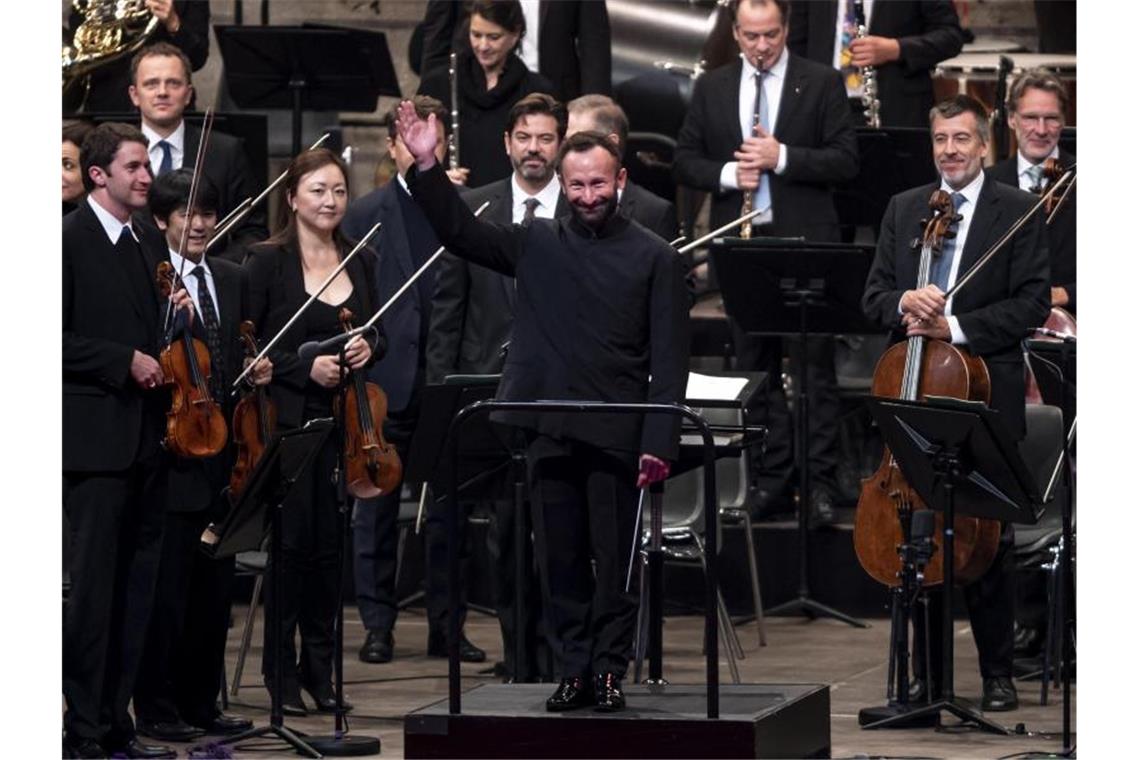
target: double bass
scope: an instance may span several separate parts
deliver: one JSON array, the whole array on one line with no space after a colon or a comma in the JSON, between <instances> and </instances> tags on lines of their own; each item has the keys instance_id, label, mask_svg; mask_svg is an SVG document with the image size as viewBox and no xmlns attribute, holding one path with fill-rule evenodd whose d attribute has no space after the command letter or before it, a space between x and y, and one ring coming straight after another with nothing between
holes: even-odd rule
<instances>
[{"instance_id":1,"label":"double bass","mask_svg":"<svg viewBox=\"0 0 1140 760\"><path fill-rule=\"evenodd\" d=\"M980 358L959 350L949 342L913 335L889 348L881 357L874 372L872 392L876 396L914 400L939 395L989 403L990 383L988 368ZM888 586L900 586L902 565L897 548L904 542L903 525L909 525L912 511L929 508L908 484L890 450L885 447L882 461L876 473L863 481L855 516L854 539L856 554L862 566L875 579ZM988 569L997 551L1001 530L1000 521L958 515L954 519L954 579L964 584L978 579ZM931 217L925 221L916 289L929 285L933 262L945 239L953 236L952 226L959 220L948 192L936 190L930 200ZM935 514L934 553L925 569L923 586L939 585L943 581L942 515Z\"/></svg>"}]
</instances>

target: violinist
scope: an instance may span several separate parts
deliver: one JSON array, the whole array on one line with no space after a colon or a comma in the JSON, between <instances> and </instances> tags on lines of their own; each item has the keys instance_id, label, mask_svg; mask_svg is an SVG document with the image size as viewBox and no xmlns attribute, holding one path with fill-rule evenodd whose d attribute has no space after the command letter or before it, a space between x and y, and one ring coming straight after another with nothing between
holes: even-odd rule
<instances>
[{"instance_id":1,"label":"violinist","mask_svg":"<svg viewBox=\"0 0 1140 760\"><path fill-rule=\"evenodd\" d=\"M107 122L93 129L82 142L80 160L86 198L63 221L63 503L70 525L69 571L72 585L63 620L63 691L66 702L64 750L67 756L103 757L120 752L130 757L175 757L172 749L141 744L128 710L150 614L162 540L166 491L166 462L161 446L168 395L162 388L163 372L157 357L166 303L155 288L153 272L165 252L165 243L134 223L131 214L145 210L151 178L146 138L134 126ZM184 288L171 295L175 309L192 313L193 305Z\"/></svg>"},{"instance_id":2,"label":"violinist","mask_svg":"<svg viewBox=\"0 0 1140 760\"><path fill-rule=\"evenodd\" d=\"M864 313L890 331L894 340L916 335L948 342L984 360L991 379L991 404L1017 440L1025 435L1024 379L1020 342L1027 329L1043 322L1049 310L1049 264L1042 217L1037 215L1016 234L1001 254L1004 258L947 302L943 294L1033 204L1034 198L984 175L981 167L990 140L988 116L983 106L971 97L960 95L936 105L930 112L933 157L941 181L893 196L884 215L875 258L863 295ZM1012 681L1014 575L1011 525L1004 528L996 557L984 576L964 588L983 679L983 711L1015 710L1018 697ZM961 219L933 266L930 285L916 291L919 254L911 245L921 220L929 216L927 200L938 187L950 194ZM941 691L941 590L935 590L930 607L930 640L934 697ZM924 637L916 617L915 687L911 689L911 701L924 700Z\"/></svg>"},{"instance_id":3,"label":"violinist","mask_svg":"<svg viewBox=\"0 0 1140 760\"><path fill-rule=\"evenodd\" d=\"M282 511L283 556L269 559L281 563L280 613L267 610L266 620L281 619L282 709L287 716L308 714L299 689L306 689L320 712L332 712L336 705L331 683L333 662L334 626L339 596L337 584L340 533L336 488L332 478L337 459L337 442L330 436L303 477L293 487ZM285 195L277 230L268 241L251 249L245 264L250 283L250 316L262 336L274 336L333 272L352 247L340 229L348 201L348 174L339 158L324 148L299 153L288 168L284 182ZM343 332L338 317L340 308L348 308L361 322L378 309L371 261L355 256L269 353L274 368L269 393L276 406L278 429L298 428L311 419L331 418L343 371L364 371L387 347L382 330L370 341L357 336L346 345L343 368L338 355L322 355L305 361L296 352L304 342L325 340ZM271 695L276 653L271 646L271 632L267 629L262 670ZM301 645L299 656L293 638L300 627ZM272 583L273 571L266 571L267 583Z\"/></svg>"},{"instance_id":4,"label":"violinist","mask_svg":"<svg viewBox=\"0 0 1140 760\"><path fill-rule=\"evenodd\" d=\"M994 179L1039 195L1048 183L1043 171L1043 163L1050 158L1057 159L1063 169L1075 164L1075 156L1060 149L1059 142L1069 104L1069 93L1054 74L1043 69L1025 71L1012 84L1009 95L1009 123L1016 136L1018 147L1017 155L997 163L986 171ZM1047 227L1051 264L1051 304L1076 315L1077 288L1076 235L1076 189L1065 199L1062 209Z\"/></svg>"},{"instance_id":5,"label":"violinist","mask_svg":"<svg viewBox=\"0 0 1140 760\"><path fill-rule=\"evenodd\" d=\"M204 459L177 458L173 454L168 477L167 508L154 611L149 628L134 703L139 733L159 740L185 742L205 734L224 735L251 728L250 720L222 715L215 703L228 630L233 558L214 559L199 551L200 537L211 522L220 521L229 505L224 492L233 462L232 444L216 456ZM233 403L227 387L243 366L237 329L248 308L248 284L245 270L231 262L203 254L217 221L218 194L211 180L201 176L194 207L187 216L193 175L190 169L177 169L154 179L149 192L149 209L154 222L164 235L168 259L183 281L199 315L194 332L209 347L211 371L210 392L226 420L231 419ZM251 374L254 384L268 384L273 365L264 358Z\"/></svg>"},{"instance_id":6,"label":"violinist","mask_svg":"<svg viewBox=\"0 0 1140 760\"><path fill-rule=\"evenodd\" d=\"M425 215L410 196L403 176L414 161L395 130L395 107L389 115L387 149L399 172L391 182L350 204L343 228L350 237L362 237L377 221L382 223L375 245L360 255L375 261L376 288L383 304L431 257L440 243ZM429 271L384 315L386 329L391 338L391 351L371 368L369 378L388 393L389 411L383 432L405 462L420 412L420 402L426 374L426 350L437 272ZM354 520L354 576L358 607L368 635L358 655L363 662L384 663L393 659L393 628L397 617L396 578L397 516L400 498L398 488L388 494L359 503ZM425 593L429 627L427 650L429 656L447 657L447 533L444 521L431 508L427 525L428 560ZM412 101L419 115L435 114L439 131L438 159L444 158L446 111L437 99L416 95ZM482 662L487 655L465 637L461 639L461 657L467 662Z\"/></svg>"}]
</instances>

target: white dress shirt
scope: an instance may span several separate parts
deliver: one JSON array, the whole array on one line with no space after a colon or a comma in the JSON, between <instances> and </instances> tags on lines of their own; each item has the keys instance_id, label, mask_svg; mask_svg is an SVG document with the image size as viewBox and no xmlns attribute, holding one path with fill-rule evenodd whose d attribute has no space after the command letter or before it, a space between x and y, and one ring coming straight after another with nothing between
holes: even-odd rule
<instances>
[{"instance_id":1,"label":"white dress shirt","mask_svg":"<svg viewBox=\"0 0 1140 760\"><path fill-rule=\"evenodd\" d=\"M117 244L123 228L127 227L135 241L138 242L138 237L131 224L120 220L100 205L90 193L86 199L106 233L110 241L113 246Z\"/></svg>"},{"instance_id":2,"label":"white dress shirt","mask_svg":"<svg viewBox=\"0 0 1140 760\"><path fill-rule=\"evenodd\" d=\"M773 134L778 122L778 116L783 85L785 80L789 53L786 46L780 56L769 70L763 81L764 95L767 105L769 128L769 133ZM741 53L742 67L738 103L738 112L742 135L749 136L752 131L753 110L755 106L757 69ZM722 190L740 190L736 175L738 161L730 161L723 166L720 176L720 185ZM773 171L777 174L782 174L786 168L787 156L787 147L781 143L777 163ZM770 207L766 212L752 219L752 225L769 224L773 219Z\"/></svg>"},{"instance_id":3,"label":"white dress shirt","mask_svg":"<svg viewBox=\"0 0 1140 760\"><path fill-rule=\"evenodd\" d=\"M535 73L539 72L538 44L539 38L540 10L540 0L520 0L526 25L526 33L522 39L518 54L528 69Z\"/></svg>"},{"instance_id":4,"label":"white dress shirt","mask_svg":"<svg viewBox=\"0 0 1140 760\"><path fill-rule=\"evenodd\" d=\"M168 249L170 261L176 273L181 272L184 285L194 304L196 314L203 314L199 298L198 279L196 275L191 274L197 265L194 261L186 258L183 264L183 258L174 249ZM214 276L204 255L201 264L205 271L205 279L219 322L221 321L221 305L218 300Z\"/></svg>"},{"instance_id":5,"label":"white dress shirt","mask_svg":"<svg viewBox=\"0 0 1140 760\"><path fill-rule=\"evenodd\" d=\"M143 122L141 130L148 141L148 153L150 158L152 173L157 174L163 158L163 149L158 143L164 139L171 146L172 170L183 168L185 153L185 121L183 120L169 136L163 137Z\"/></svg>"},{"instance_id":6,"label":"white dress shirt","mask_svg":"<svg viewBox=\"0 0 1140 760\"><path fill-rule=\"evenodd\" d=\"M1035 183L1029 172L1032 167L1038 165L1025 158L1019 150L1017 154L1017 174L1019 186L1022 190L1033 192ZM1049 158L1059 159L1059 146L1054 146L1052 152L1039 163L1042 163Z\"/></svg>"},{"instance_id":7,"label":"white dress shirt","mask_svg":"<svg viewBox=\"0 0 1140 760\"><path fill-rule=\"evenodd\" d=\"M957 280L963 252L967 243L973 216L985 177L985 172L979 172L978 176L962 189L958 191L953 190L944 180L941 185L941 189L948 193L960 192L966 198L957 211L963 218L957 223L953 257L948 278L947 289L952 288ZM953 314L953 296L946 302L945 313L951 334L951 342L958 345L968 343L968 338L962 330L957 319Z\"/></svg>"},{"instance_id":8,"label":"white dress shirt","mask_svg":"<svg viewBox=\"0 0 1140 760\"><path fill-rule=\"evenodd\" d=\"M526 208L525 201L532 197L536 198L540 202L535 211L535 218L553 219L555 215L555 210L561 191L560 183L557 174L553 175L545 187L538 193L532 196L520 186L516 175L512 173L511 178L512 202L512 223L517 224L521 223L524 217Z\"/></svg>"}]
</instances>

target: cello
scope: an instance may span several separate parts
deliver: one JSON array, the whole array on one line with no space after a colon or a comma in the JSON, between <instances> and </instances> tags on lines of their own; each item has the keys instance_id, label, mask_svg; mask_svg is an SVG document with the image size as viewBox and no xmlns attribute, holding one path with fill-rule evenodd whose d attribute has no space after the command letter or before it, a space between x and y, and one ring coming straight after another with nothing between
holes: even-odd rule
<instances>
[{"instance_id":1,"label":"cello","mask_svg":"<svg viewBox=\"0 0 1140 760\"><path fill-rule=\"evenodd\" d=\"M875 369L871 393L881 397L920 400L928 396L947 396L989 403L990 388L989 370L980 358L959 350L948 342L915 335L890 347L881 357ZM902 565L897 548L906 540L903 530L914 510L929 508L908 484L890 450L885 447L879 470L863 481L855 515L854 540L857 557L868 574L887 586L900 586ZM988 568L996 554L1001 531L1000 521L959 515L954 517L954 578L964 584L977 580ZM937 189L930 198L931 217L925 221L916 289L929 285L933 261L941 252L943 240L954 235L952 226L959 220L949 194ZM927 587L943 583L942 514L935 515L934 553L925 570L922 584Z\"/></svg>"},{"instance_id":2,"label":"cello","mask_svg":"<svg viewBox=\"0 0 1140 760\"><path fill-rule=\"evenodd\" d=\"M336 400L334 408L344 427L344 455L347 489L352 496L361 499L372 498L392 492L402 482L402 464L395 447L383 438L382 428L387 412L387 396L379 386L366 380L363 372L350 370L351 376L342 396ZM342 308L339 313L340 324L347 334L353 331L353 314L348 308Z\"/></svg>"},{"instance_id":3,"label":"cello","mask_svg":"<svg viewBox=\"0 0 1140 760\"><path fill-rule=\"evenodd\" d=\"M232 430L237 452L229 483L229 496L232 503L236 503L245 488L248 478L261 458L276 426L276 409L265 386L255 386L237 403L232 416ZM259 354L255 336L255 327L253 321L245 320L240 325L240 337L245 346L246 356L251 360Z\"/></svg>"}]
</instances>

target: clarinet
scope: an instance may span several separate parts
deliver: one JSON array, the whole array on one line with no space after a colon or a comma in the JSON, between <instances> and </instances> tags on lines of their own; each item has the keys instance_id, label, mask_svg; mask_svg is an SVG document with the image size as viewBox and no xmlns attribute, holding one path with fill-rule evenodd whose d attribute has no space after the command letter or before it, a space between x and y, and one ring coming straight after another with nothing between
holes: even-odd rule
<instances>
[{"instance_id":1,"label":"clarinet","mask_svg":"<svg viewBox=\"0 0 1140 760\"><path fill-rule=\"evenodd\" d=\"M859 67L862 81L862 93L861 100L864 107L864 114L867 126L878 129L881 125L880 112L880 101L878 97L877 76L876 69L872 66ZM861 0L855 0L854 9L857 25L856 38L864 38L868 36L868 31Z\"/></svg>"},{"instance_id":2,"label":"clarinet","mask_svg":"<svg viewBox=\"0 0 1140 760\"><path fill-rule=\"evenodd\" d=\"M750 191L745 189L740 215L742 217L748 217L745 221L741 223L739 237L742 239L751 239L752 235L752 218L750 215L753 209L754 197L756 190L754 189ZM760 126L760 114L756 111L753 115L751 133L755 137L757 128ZM763 86L759 82L757 86Z\"/></svg>"},{"instance_id":3,"label":"clarinet","mask_svg":"<svg viewBox=\"0 0 1140 760\"><path fill-rule=\"evenodd\" d=\"M457 57L455 52L451 52L449 59L449 77L451 108L451 126L448 144L449 168L455 170L460 167L459 156L459 111L457 65Z\"/></svg>"}]
</instances>

